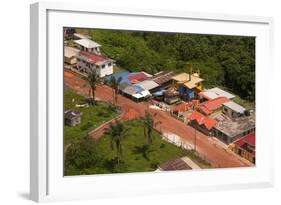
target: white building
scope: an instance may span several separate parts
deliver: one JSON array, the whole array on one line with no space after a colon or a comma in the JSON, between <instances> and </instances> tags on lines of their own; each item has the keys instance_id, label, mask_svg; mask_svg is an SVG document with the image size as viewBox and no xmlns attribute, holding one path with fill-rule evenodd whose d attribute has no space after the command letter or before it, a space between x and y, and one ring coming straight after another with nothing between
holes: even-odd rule
<instances>
[{"instance_id":1,"label":"white building","mask_svg":"<svg viewBox=\"0 0 281 205\"><path fill-rule=\"evenodd\" d=\"M77 70L82 73L86 73L90 70L92 70L96 71L99 75L100 77L104 77L107 75L111 75L113 72L113 60L112 60L100 55L98 55L95 53L84 51L80 51L77 56Z\"/></svg>"},{"instance_id":2,"label":"white building","mask_svg":"<svg viewBox=\"0 0 281 205\"><path fill-rule=\"evenodd\" d=\"M200 96L208 100L210 100L214 99L218 97L225 97L230 100L234 99L235 97L236 96L232 94L221 89L217 87L211 89L205 90L199 93L199 97Z\"/></svg>"},{"instance_id":3,"label":"white building","mask_svg":"<svg viewBox=\"0 0 281 205\"><path fill-rule=\"evenodd\" d=\"M77 40L73 41L80 47L80 50L90 52L95 53L99 55L101 55L100 49L101 45L89 39L85 38Z\"/></svg>"},{"instance_id":4,"label":"white building","mask_svg":"<svg viewBox=\"0 0 281 205\"><path fill-rule=\"evenodd\" d=\"M68 64L69 65L73 65L77 63L77 61L76 57L79 52L80 52L79 49L78 49L71 47L65 46L64 49L64 62Z\"/></svg>"}]
</instances>

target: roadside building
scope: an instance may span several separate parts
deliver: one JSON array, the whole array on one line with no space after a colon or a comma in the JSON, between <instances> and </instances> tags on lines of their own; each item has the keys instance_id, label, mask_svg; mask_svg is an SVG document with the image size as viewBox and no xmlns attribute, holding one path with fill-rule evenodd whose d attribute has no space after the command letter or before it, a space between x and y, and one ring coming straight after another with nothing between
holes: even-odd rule
<instances>
[{"instance_id":1,"label":"roadside building","mask_svg":"<svg viewBox=\"0 0 281 205\"><path fill-rule=\"evenodd\" d=\"M64 121L65 125L71 126L75 126L81 123L81 117L82 113L78 111L68 110L64 112Z\"/></svg>"},{"instance_id":2,"label":"roadside building","mask_svg":"<svg viewBox=\"0 0 281 205\"><path fill-rule=\"evenodd\" d=\"M233 143L229 145L229 148L236 153L246 159L253 163L255 163L255 133L253 132L238 140L233 142Z\"/></svg>"},{"instance_id":3,"label":"roadside building","mask_svg":"<svg viewBox=\"0 0 281 205\"><path fill-rule=\"evenodd\" d=\"M165 162L159 165L157 170L155 171L169 171L186 170L197 169L201 169L194 161L189 158L190 157L185 156L185 157L178 158L171 160Z\"/></svg>"},{"instance_id":4,"label":"roadside building","mask_svg":"<svg viewBox=\"0 0 281 205\"><path fill-rule=\"evenodd\" d=\"M169 171L186 170L190 170L192 169L185 161L180 158L175 158L177 159L170 160L159 165L158 168L159 171Z\"/></svg>"},{"instance_id":5,"label":"roadside building","mask_svg":"<svg viewBox=\"0 0 281 205\"><path fill-rule=\"evenodd\" d=\"M139 73L135 73L129 76L128 79L129 80L131 84L136 84L148 79L148 77L145 73L141 72L137 72Z\"/></svg>"},{"instance_id":6,"label":"roadside building","mask_svg":"<svg viewBox=\"0 0 281 205\"><path fill-rule=\"evenodd\" d=\"M159 86L157 83L152 80L145 80L143 81L142 81L136 84L135 85L139 86L145 90L147 90L151 92L153 92L157 90Z\"/></svg>"},{"instance_id":7,"label":"roadside building","mask_svg":"<svg viewBox=\"0 0 281 205\"><path fill-rule=\"evenodd\" d=\"M64 48L64 62L69 66L73 66L77 63L77 59L76 57L79 52L79 50L75 48L66 46Z\"/></svg>"},{"instance_id":8,"label":"roadside building","mask_svg":"<svg viewBox=\"0 0 281 205\"><path fill-rule=\"evenodd\" d=\"M172 84L172 77L175 75L174 72L164 71L160 71L162 72L156 73L153 77L149 78L159 85L159 89L161 90L169 88Z\"/></svg>"},{"instance_id":9,"label":"roadside building","mask_svg":"<svg viewBox=\"0 0 281 205\"><path fill-rule=\"evenodd\" d=\"M242 116L246 110L245 108L238 104L232 101L227 101L229 102L223 103L223 113L229 117L233 119L235 119Z\"/></svg>"},{"instance_id":10,"label":"roadside building","mask_svg":"<svg viewBox=\"0 0 281 205\"><path fill-rule=\"evenodd\" d=\"M77 57L77 70L82 73L87 73L91 70L96 72L98 73L100 77L104 77L113 73L113 60L107 58L103 56L95 54L95 53L84 51L80 51L76 57Z\"/></svg>"},{"instance_id":11,"label":"roadside building","mask_svg":"<svg viewBox=\"0 0 281 205\"><path fill-rule=\"evenodd\" d=\"M255 113L250 113L248 116L246 115L239 117L240 118L232 119L227 117L223 120L219 121L219 122L214 128L214 136L221 140L222 141L227 144L229 144L251 133L255 133Z\"/></svg>"},{"instance_id":12,"label":"roadside building","mask_svg":"<svg viewBox=\"0 0 281 205\"><path fill-rule=\"evenodd\" d=\"M232 94L221 89L217 87L214 88L205 90L199 93L199 95L204 101L209 100L216 99L214 98L221 97L225 97L230 100L233 100L235 97L236 96Z\"/></svg>"},{"instance_id":13,"label":"roadside building","mask_svg":"<svg viewBox=\"0 0 281 205\"><path fill-rule=\"evenodd\" d=\"M182 73L172 77L173 81L173 85L177 87L179 92L180 97L185 100L190 100L194 98L203 90L203 86L202 82L205 80L199 77L199 73Z\"/></svg>"},{"instance_id":14,"label":"roadside building","mask_svg":"<svg viewBox=\"0 0 281 205\"><path fill-rule=\"evenodd\" d=\"M213 134L213 129L218 122L210 117L204 115L196 111L193 111L191 115L188 117L189 123L192 126L196 129L200 131L209 136L212 136Z\"/></svg>"},{"instance_id":15,"label":"roadside building","mask_svg":"<svg viewBox=\"0 0 281 205\"><path fill-rule=\"evenodd\" d=\"M198 111L205 115L209 115L216 114L222 111L223 104L230 101L225 97L218 97L211 100L206 101L198 105L197 108Z\"/></svg>"},{"instance_id":16,"label":"roadside building","mask_svg":"<svg viewBox=\"0 0 281 205\"><path fill-rule=\"evenodd\" d=\"M169 104L173 104L179 101L180 101L179 94L179 92L175 90L175 89L171 87L171 88L168 89L164 94L164 102L168 103Z\"/></svg>"},{"instance_id":17,"label":"roadside building","mask_svg":"<svg viewBox=\"0 0 281 205\"><path fill-rule=\"evenodd\" d=\"M81 51L85 51L97 54L97 55L101 55L101 53L100 49L101 45L97 43L96 42L86 38L81 38L83 39L74 40L74 41L79 47Z\"/></svg>"}]
</instances>

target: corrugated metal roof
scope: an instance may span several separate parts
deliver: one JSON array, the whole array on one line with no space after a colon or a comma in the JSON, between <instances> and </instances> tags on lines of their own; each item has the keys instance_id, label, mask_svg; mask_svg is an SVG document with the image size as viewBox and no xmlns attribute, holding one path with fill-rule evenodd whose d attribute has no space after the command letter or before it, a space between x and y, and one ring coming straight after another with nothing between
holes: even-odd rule
<instances>
[{"instance_id":1,"label":"corrugated metal roof","mask_svg":"<svg viewBox=\"0 0 281 205\"><path fill-rule=\"evenodd\" d=\"M224 106L229 108L234 111L242 114L244 113L246 109L240 105L232 101L228 101L230 102L223 103Z\"/></svg>"},{"instance_id":2,"label":"corrugated metal roof","mask_svg":"<svg viewBox=\"0 0 281 205\"><path fill-rule=\"evenodd\" d=\"M64 49L64 56L68 58L75 57L80 51L81 50L71 47L65 46Z\"/></svg>"},{"instance_id":3,"label":"corrugated metal roof","mask_svg":"<svg viewBox=\"0 0 281 205\"><path fill-rule=\"evenodd\" d=\"M159 86L157 83L151 80L146 80L141 82L140 82L135 85L137 85L141 87L145 90L150 90L155 88Z\"/></svg>"},{"instance_id":4,"label":"corrugated metal roof","mask_svg":"<svg viewBox=\"0 0 281 205\"><path fill-rule=\"evenodd\" d=\"M205 114L209 114L213 111L215 111L215 110L220 108L221 106L222 108L223 103L227 102L230 100L225 97L217 97L217 98L201 103L198 107L198 109L202 110Z\"/></svg>"},{"instance_id":5,"label":"corrugated metal roof","mask_svg":"<svg viewBox=\"0 0 281 205\"><path fill-rule=\"evenodd\" d=\"M228 99L232 99L236 96L232 94L217 87L215 87L211 89L208 89L208 91L212 92L218 95L218 97L222 96L223 97L227 97Z\"/></svg>"},{"instance_id":6,"label":"corrugated metal roof","mask_svg":"<svg viewBox=\"0 0 281 205\"><path fill-rule=\"evenodd\" d=\"M84 39L75 40L74 42L84 47L88 48L92 48L101 47L101 45L96 42L86 38L82 38Z\"/></svg>"}]
</instances>

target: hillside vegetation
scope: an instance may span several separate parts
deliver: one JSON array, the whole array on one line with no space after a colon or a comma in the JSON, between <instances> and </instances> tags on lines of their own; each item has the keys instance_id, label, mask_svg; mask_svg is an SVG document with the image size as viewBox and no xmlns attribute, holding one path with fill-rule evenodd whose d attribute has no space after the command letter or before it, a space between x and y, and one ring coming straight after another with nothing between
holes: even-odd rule
<instances>
[{"instance_id":1,"label":"hillside vegetation","mask_svg":"<svg viewBox=\"0 0 281 205\"><path fill-rule=\"evenodd\" d=\"M171 70L177 72L189 72L191 68L195 70L199 69L201 73L201 77L205 78L205 87L219 86L231 91L242 98L246 100L254 102L255 98L255 37L228 36L210 35L182 34L170 33L142 32L116 31L108 30L84 29L78 29L78 32L86 33L93 37L91 38L102 45L102 51L109 57L115 60L117 65L122 68L132 71L144 70L150 73L154 73L164 70Z\"/></svg>"}]
</instances>

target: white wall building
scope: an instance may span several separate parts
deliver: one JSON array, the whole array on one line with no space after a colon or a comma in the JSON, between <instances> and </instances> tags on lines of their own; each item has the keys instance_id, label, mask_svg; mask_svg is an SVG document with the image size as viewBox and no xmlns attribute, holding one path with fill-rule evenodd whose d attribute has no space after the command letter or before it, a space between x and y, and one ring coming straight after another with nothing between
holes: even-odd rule
<instances>
[{"instance_id":1,"label":"white wall building","mask_svg":"<svg viewBox=\"0 0 281 205\"><path fill-rule=\"evenodd\" d=\"M89 39L85 38L77 40L73 41L80 47L80 50L90 52L95 53L99 55L101 55L101 53L100 49L101 45Z\"/></svg>"},{"instance_id":2,"label":"white wall building","mask_svg":"<svg viewBox=\"0 0 281 205\"><path fill-rule=\"evenodd\" d=\"M95 53L84 51L80 51L77 56L77 70L82 73L86 73L90 70L92 70L96 71L99 75L100 77L104 77L107 75L111 75L113 72L113 60L107 58L103 56L95 54Z\"/></svg>"}]
</instances>

